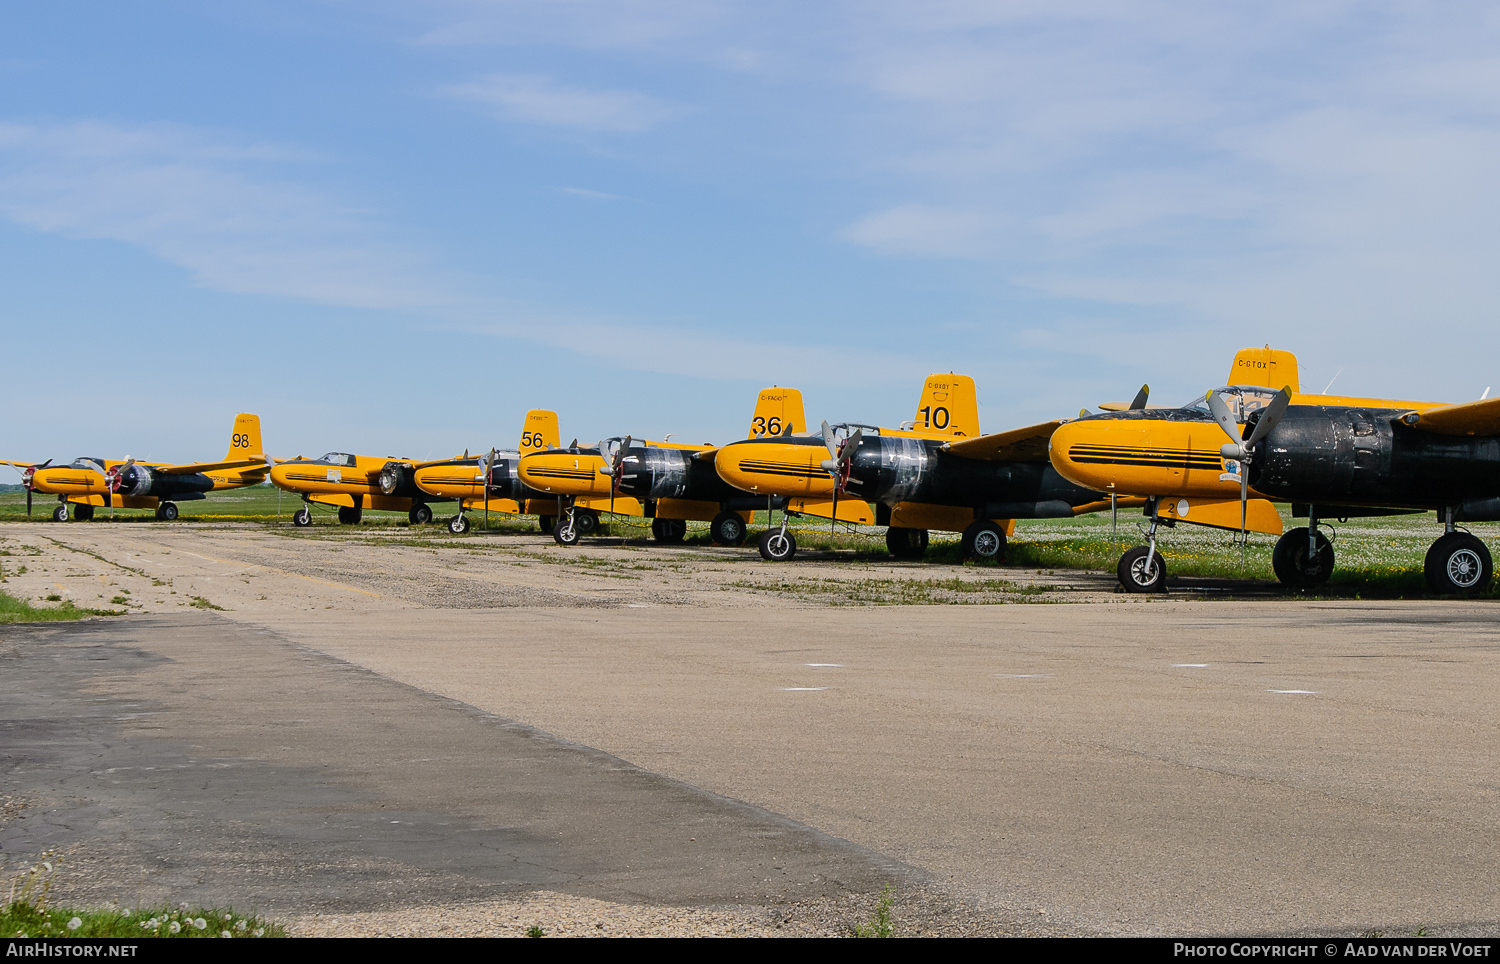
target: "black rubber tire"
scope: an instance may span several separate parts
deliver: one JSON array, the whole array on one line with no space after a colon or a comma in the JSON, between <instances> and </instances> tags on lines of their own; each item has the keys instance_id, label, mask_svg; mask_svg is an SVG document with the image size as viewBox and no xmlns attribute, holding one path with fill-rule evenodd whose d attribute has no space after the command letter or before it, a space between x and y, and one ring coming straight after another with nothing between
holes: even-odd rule
<instances>
[{"instance_id":1,"label":"black rubber tire","mask_svg":"<svg viewBox=\"0 0 1500 964\"><path fill-rule=\"evenodd\" d=\"M1006 536L1004 528L989 520L979 520L970 524L964 531L961 541L961 554L963 558L984 562L1003 562L1006 554Z\"/></svg>"},{"instance_id":2,"label":"black rubber tire","mask_svg":"<svg viewBox=\"0 0 1500 964\"><path fill-rule=\"evenodd\" d=\"M687 530L686 521L677 519L655 519L652 524L652 532L654 540L666 544L676 544L684 541Z\"/></svg>"},{"instance_id":3,"label":"black rubber tire","mask_svg":"<svg viewBox=\"0 0 1500 964\"><path fill-rule=\"evenodd\" d=\"M177 520L179 516L179 510L175 503L169 502L161 502L156 511L156 518L161 521L170 522Z\"/></svg>"},{"instance_id":4,"label":"black rubber tire","mask_svg":"<svg viewBox=\"0 0 1500 964\"><path fill-rule=\"evenodd\" d=\"M462 535L469 531L471 524L467 516L460 513L449 520L447 526L450 532L457 535Z\"/></svg>"},{"instance_id":5,"label":"black rubber tire","mask_svg":"<svg viewBox=\"0 0 1500 964\"><path fill-rule=\"evenodd\" d=\"M309 507L305 506L292 515L292 520L295 526L300 527L306 527L311 525L312 521L311 513Z\"/></svg>"},{"instance_id":6,"label":"black rubber tire","mask_svg":"<svg viewBox=\"0 0 1500 964\"><path fill-rule=\"evenodd\" d=\"M581 537L581 532L576 522L576 518L571 519L567 516L561 516L553 529L552 535L557 543L564 546L576 545Z\"/></svg>"},{"instance_id":7,"label":"black rubber tire","mask_svg":"<svg viewBox=\"0 0 1500 964\"><path fill-rule=\"evenodd\" d=\"M591 510L576 510L574 516L575 522L578 527L581 536L589 536L597 532L601 524L599 514Z\"/></svg>"},{"instance_id":8,"label":"black rubber tire","mask_svg":"<svg viewBox=\"0 0 1500 964\"><path fill-rule=\"evenodd\" d=\"M539 530L544 534L550 534L553 532L557 519L551 516L542 515L538 517Z\"/></svg>"},{"instance_id":9,"label":"black rubber tire","mask_svg":"<svg viewBox=\"0 0 1500 964\"><path fill-rule=\"evenodd\" d=\"M61 503L52 511L52 519L56 522L67 522L69 518L69 511L67 507L67 503Z\"/></svg>"},{"instance_id":10,"label":"black rubber tire","mask_svg":"<svg viewBox=\"0 0 1500 964\"><path fill-rule=\"evenodd\" d=\"M1424 565L1424 573L1429 587L1438 594L1467 596L1482 593L1489 587L1493 574L1492 558L1483 541L1468 533L1454 532L1440 537L1427 552Z\"/></svg>"},{"instance_id":11,"label":"black rubber tire","mask_svg":"<svg viewBox=\"0 0 1500 964\"><path fill-rule=\"evenodd\" d=\"M359 524L362 517L362 512L361 508L343 507L338 508L338 519L341 524Z\"/></svg>"},{"instance_id":12,"label":"black rubber tire","mask_svg":"<svg viewBox=\"0 0 1500 964\"><path fill-rule=\"evenodd\" d=\"M743 544L747 536L748 530L743 517L736 512L724 511L717 515L711 522L710 531L712 540L716 543L728 546L739 546Z\"/></svg>"},{"instance_id":13,"label":"black rubber tire","mask_svg":"<svg viewBox=\"0 0 1500 964\"><path fill-rule=\"evenodd\" d=\"M94 506L90 505L80 505L76 507L74 515L78 521L91 521L94 515Z\"/></svg>"},{"instance_id":14,"label":"black rubber tire","mask_svg":"<svg viewBox=\"0 0 1500 964\"><path fill-rule=\"evenodd\" d=\"M777 527L762 533L758 540L758 548L761 555L765 560L773 562L782 562L791 560L794 556L796 551L796 541L792 532L788 531L783 534L781 529Z\"/></svg>"},{"instance_id":15,"label":"black rubber tire","mask_svg":"<svg viewBox=\"0 0 1500 964\"><path fill-rule=\"evenodd\" d=\"M1159 552L1154 554L1154 564L1148 565L1148 558L1151 554L1150 546L1138 546L1126 551L1122 556L1117 566L1117 576L1120 583L1128 593L1152 593L1165 591L1166 573L1166 562Z\"/></svg>"},{"instance_id":16,"label":"black rubber tire","mask_svg":"<svg viewBox=\"0 0 1500 964\"><path fill-rule=\"evenodd\" d=\"M409 522L414 525L428 524L432 521L433 515L431 507L426 504L419 503L413 506L409 511Z\"/></svg>"},{"instance_id":17,"label":"black rubber tire","mask_svg":"<svg viewBox=\"0 0 1500 964\"><path fill-rule=\"evenodd\" d=\"M886 535L887 548L893 556L899 559L918 559L924 557L929 545L929 530L900 527L888 527Z\"/></svg>"},{"instance_id":18,"label":"black rubber tire","mask_svg":"<svg viewBox=\"0 0 1500 964\"><path fill-rule=\"evenodd\" d=\"M1317 544L1316 557L1310 559L1309 544L1309 531L1307 527L1299 527L1285 533L1278 541L1273 550L1272 559L1273 570L1281 584L1293 589L1312 589L1327 583L1335 564L1335 556L1331 541L1320 531L1316 534Z\"/></svg>"}]
</instances>

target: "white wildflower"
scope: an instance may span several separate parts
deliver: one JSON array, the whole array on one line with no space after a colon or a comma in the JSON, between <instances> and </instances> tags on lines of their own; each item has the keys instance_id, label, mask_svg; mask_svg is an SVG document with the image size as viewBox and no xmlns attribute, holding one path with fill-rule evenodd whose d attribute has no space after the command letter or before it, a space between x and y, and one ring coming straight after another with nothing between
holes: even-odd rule
<instances>
[{"instance_id":1,"label":"white wildflower","mask_svg":"<svg viewBox=\"0 0 1500 964\"><path fill-rule=\"evenodd\" d=\"M247 922L242 919L236 923L235 928L240 931L244 932L247 928Z\"/></svg>"},{"instance_id":2,"label":"white wildflower","mask_svg":"<svg viewBox=\"0 0 1500 964\"><path fill-rule=\"evenodd\" d=\"M180 932L181 928L180 923L174 920L169 924L169 932L173 934Z\"/></svg>"},{"instance_id":3,"label":"white wildflower","mask_svg":"<svg viewBox=\"0 0 1500 964\"><path fill-rule=\"evenodd\" d=\"M255 937L262 937L264 934L264 928L258 928L252 932Z\"/></svg>"},{"instance_id":4,"label":"white wildflower","mask_svg":"<svg viewBox=\"0 0 1500 964\"><path fill-rule=\"evenodd\" d=\"M228 930L221 930L221 938L232 938L233 934Z\"/></svg>"},{"instance_id":5,"label":"white wildflower","mask_svg":"<svg viewBox=\"0 0 1500 964\"><path fill-rule=\"evenodd\" d=\"M194 927L200 931L206 929L207 923L205 919L200 917L191 922Z\"/></svg>"},{"instance_id":6,"label":"white wildflower","mask_svg":"<svg viewBox=\"0 0 1500 964\"><path fill-rule=\"evenodd\" d=\"M75 916L68 922L67 927L70 931L75 930L82 926L82 921L80 917Z\"/></svg>"}]
</instances>

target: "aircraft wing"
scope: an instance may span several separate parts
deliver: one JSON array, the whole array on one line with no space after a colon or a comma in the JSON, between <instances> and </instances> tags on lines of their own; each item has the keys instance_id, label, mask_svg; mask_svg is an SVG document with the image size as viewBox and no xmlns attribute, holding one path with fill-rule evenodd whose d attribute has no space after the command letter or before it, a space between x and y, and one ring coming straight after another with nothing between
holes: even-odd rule
<instances>
[{"instance_id":1,"label":"aircraft wing","mask_svg":"<svg viewBox=\"0 0 1500 964\"><path fill-rule=\"evenodd\" d=\"M264 467L265 463L264 459L224 461L219 462L163 466L152 466L153 470L161 474L173 475L182 474L196 474L227 469L244 468L255 466Z\"/></svg>"},{"instance_id":2,"label":"aircraft wing","mask_svg":"<svg viewBox=\"0 0 1500 964\"><path fill-rule=\"evenodd\" d=\"M42 464L37 462L31 462L7 460L0 460L0 464L10 465L17 468L28 468L32 466Z\"/></svg>"},{"instance_id":3,"label":"aircraft wing","mask_svg":"<svg viewBox=\"0 0 1500 964\"><path fill-rule=\"evenodd\" d=\"M1401 421L1418 429L1442 435L1458 436L1491 435L1500 434L1500 397L1432 408L1419 412L1411 412L1401 417Z\"/></svg>"},{"instance_id":4,"label":"aircraft wing","mask_svg":"<svg viewBox=\"0 0 1500 964\"><path fill-rule=\"evenodd\" d=\"M1062 419L1005 432L945 443L942 450L958 456L976 460L1042 462L1048 461L1048 443L1053 432L1062 424Z\"/></svg>"}]
</instances>

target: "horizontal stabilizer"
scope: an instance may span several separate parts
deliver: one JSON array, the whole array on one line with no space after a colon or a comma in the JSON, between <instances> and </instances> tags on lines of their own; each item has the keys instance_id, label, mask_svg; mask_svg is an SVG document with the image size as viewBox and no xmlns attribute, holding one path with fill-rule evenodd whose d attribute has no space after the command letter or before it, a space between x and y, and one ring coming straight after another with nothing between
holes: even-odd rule
<instances>
[{"instance_id":1,"label":"horizontal stabilizer","mask_svg":"<svg viewBox=\"0 0 1500 964\"><path fill-rule=\"evenodd\" d=\"M1173 500L1163 499L1160 504L1160 515L1164 518L1215 528L1238 531L1241 527L1241 503L1238 498L1231 500L1183 499ZM1248 531L1279 536L1283 530L1282 520L1274 505L1266 499L1249 499L1245 506L1245 527Z\"/></svg>"},{"instance_id":2,"label":"horizontal stabilizer","mask_svg":"<svg viewBox=\"0 0 1500 964\"><path fill-rule=\"evenodd\" d=\"M251 460L241 459L232 461L153 467L153 471L159 474L176 475L196 474L231 469L240 469L252 467L265 467L265 459L255 459Z\"/></svg>"},{"instance_id":3,"label":"horizontal stabilizer","mask_svg":"<svg viewBox=\"0 0 1500 964\"><path fill-rule=\"evenodd\" d=\"M875 517L869 504L857 498L844 498L837 501L837 521L854 524L871 525L875 524ZM835 519L834 500L790 499L786 507L788 511L822 518Z\"/></svg>"}]
</instances>

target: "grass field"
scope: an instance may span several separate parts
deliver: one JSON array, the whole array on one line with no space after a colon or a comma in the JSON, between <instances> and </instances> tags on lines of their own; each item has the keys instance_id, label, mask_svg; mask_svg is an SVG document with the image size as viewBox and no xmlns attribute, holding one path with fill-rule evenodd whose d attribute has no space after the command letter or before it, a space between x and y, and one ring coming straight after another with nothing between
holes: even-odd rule
<instances>
[{"instance_id":1,"label":"grass field","mask_svg":"<svg viewBox=\"0 0 1500 964\"><path fill-rule=\"evenodd\" d=\"M1333 539L1338 564L1327 590L1341 595L1404 596L1425 594L1422 566L1426 550L1442 531L1434 512L1415 515L1353 520L1324 529ZM289 521L301 501L268 485L212 494L204 501L179 503L182 522L258 522L289 536L316 537L384 529L410 529L424 540L447 541L474 537L450 535L443 523L454 511L450 505L436 504L437 518L428 526L410 527L404 512L367 511L358 530L338 524L334 510L315 506L313 527L298 530ZM1077 569L1112 572L1123 550L1145 542L1137 529L1143 520L1138 512L1122 512L1115 532L1106 513L1072 519L1020 521L1009 545L1006 565L1046 569ZM1160 544L1171 575L1274 582L1270 559L1275 537L1253 535L1242 551L1231 533L1184 525L1163 532ZM831 533L829 522L805 518L791 520L802 550L835 550L852 561L888 559L883 528L839 526ZM649 540L649 520L616 516L595 536ZM928 562L960 565L957 533L933 533ZM93 522L68 525L157 523L149 510L98 510ZM491 531L502 533L537 532L535 518L495 514L491 516ZM23 492L0 493L0 522L26 519ZM1471 525L1472 532L1493 546L1500 540L1500 522ZM689 523L688 545L708 544L707 523ZM53 502L35 502L33 520L48 521ZM753 525L751 538L767 524L762 512ZM482 514L470 512L475 534L481 530ZM1303 525L1283 509L1286 528Z\"/></svg>"}]
</instances>

